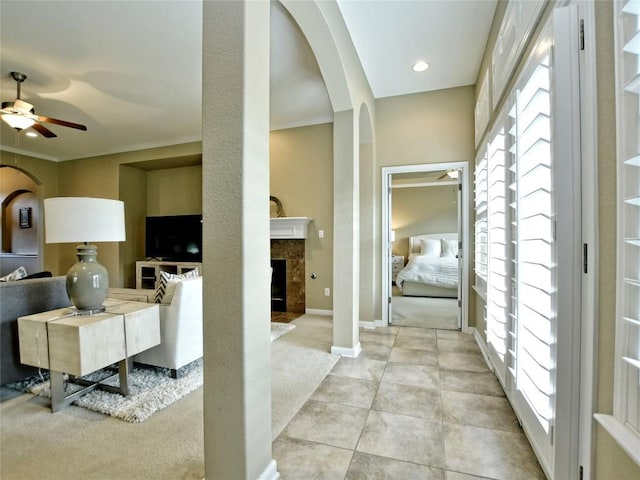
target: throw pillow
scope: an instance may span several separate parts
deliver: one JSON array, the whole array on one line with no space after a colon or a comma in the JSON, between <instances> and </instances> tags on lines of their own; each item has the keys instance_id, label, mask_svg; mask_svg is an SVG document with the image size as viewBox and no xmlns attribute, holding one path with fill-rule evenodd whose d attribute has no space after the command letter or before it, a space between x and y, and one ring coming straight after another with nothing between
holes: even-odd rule
<instances>
[{"instance_id":1,"label":"throw pillow","mask_svg":"<svg viewBox=\"0 0 640 480\"><path fill-rule=\"evenodd\" d=\"M154 296L154 303L165 304L171 304L177 283L187 278L194 278L199 276L199 272L198 268L194 268L194 269L183 274L174 274L163 271L160 272L160 280Z\"/></svg>"},{"instance_id":2,"label":"throw pillow","mask_svg":"<svg viewBox=\"0 0 640 480\"><path fill-rule=\"evenodd\" d=\"M19 280L24 278L27 276L27 272L25 268L26 267L21 266L6 276L0 277L0 282L6 282Z\"/></svg>"},{"instance_id":3,"label":"throw pillow","mask_svg":"<svg viewBox=\"0 0 640 480\"><path fill-rule=\"evenodd\" d=\"M434 239L420 239L420 254L424 256L431 257L441 257L441 244L440 240Z\"/></svg>"}]
</instances>

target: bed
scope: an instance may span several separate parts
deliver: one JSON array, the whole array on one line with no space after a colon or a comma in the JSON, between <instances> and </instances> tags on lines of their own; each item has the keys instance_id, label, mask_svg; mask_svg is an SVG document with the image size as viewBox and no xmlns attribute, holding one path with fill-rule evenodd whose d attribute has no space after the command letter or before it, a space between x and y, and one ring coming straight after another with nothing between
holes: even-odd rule
<instances>
[{"instance_id":1,"label":"bed","mask_svg":"<svg viewBox=\"0 0 640 480\"><path fill-rule=\"evenodd\" d=\"M408 263L397 275L396 284L402 292L403 296L458 298L458 266L457 251L458 233L440 233L419 235L409 237L409 252Z\"/></svg>"}]
</instances>

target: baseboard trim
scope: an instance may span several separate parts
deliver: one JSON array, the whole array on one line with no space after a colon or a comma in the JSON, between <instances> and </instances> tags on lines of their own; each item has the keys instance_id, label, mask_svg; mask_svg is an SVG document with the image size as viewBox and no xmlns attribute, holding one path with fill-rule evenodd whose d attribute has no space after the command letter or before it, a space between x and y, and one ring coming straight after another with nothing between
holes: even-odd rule
<instances>
[{"instance_id":1,"label":"baseboard trim","mask_svg":"<svg viewBox=\"0 0 640 480\"><path fill-rule=\"evenodd\" d=\"M384 323L384 321L380 319L378 319L374 320L374 322L377 327L384 327L388 326L388 325Z\"/></svg>"},{"instance_id":2,"label":"baseboard trim","mask_svg":"<svg viewBox=\"0 0 640 480\"><path fill-rule=\"evenodd\" d=\"M273 458L265 469L257 478L257 480L277 480L281 477L277 470L277 466L276 462Z\"/></svg>"},{"instance_id":3,"label":"baseboard trim","mask_svg":"<svg viewBox=\"0 0 640 480\"><path fill-rule=\"evenodd\" d=\"M467 331L473 334L474 338L480 349L485 361L491 372L494 372L494 369L489 359L489 357L486 344L481 336L479 331L474 327L468 327Z\"/></svg>"},{"instance_id":4,"label":"baseboard trim","mask_svg":"<svg viewBox=\"0 0 640 480\"><path fill-rule=\"evenodd\" d=\"M333 310L316 309L312 309L310 308L305 310L305 313L308 314L324 316L333 316Z\"/></svg>"},{"instance_id":5,"label":"baseboard trim","mask_svg":"<svg viewBox=\"0 0 640 480\"><path fill-rule=\"evenodd\" d=\"M375 321L360 321L359 324L360 327L366 329L374 329L378 326L377 325Z\"/></svg>"},{"instance_id":6,"label":"baseboard trim","mask_svg":"<svg viewBox=\"0 0 640 480\"><path fill-rule=\"evenodd\" d=\"M334 354L339 355L343 357L353 358L357 358L361 352L361 345L359 341L356 346L352 348L339 347L333 346L331 348L331 353Z\"/></svg>"}]
</instances>

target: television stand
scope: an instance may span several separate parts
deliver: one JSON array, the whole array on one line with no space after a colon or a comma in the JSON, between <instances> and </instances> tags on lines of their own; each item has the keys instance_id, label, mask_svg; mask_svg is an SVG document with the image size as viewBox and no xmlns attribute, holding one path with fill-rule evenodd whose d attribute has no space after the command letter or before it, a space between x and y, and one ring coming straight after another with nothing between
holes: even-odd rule
<instances>
[{"instance_id":1,"label":"television stand","mask_svg":"<svg viewBox=\"0 0 640 480\"><path fill-rule=\"evenodd\" d=\"M174 274L182 274L187 272L196 268L202 269L202 263L198 262L155 261L152 260L148 261L136 261L136 289L156 289L160 278L160 272L163 271Z\"/></svg>"}]
</instances>

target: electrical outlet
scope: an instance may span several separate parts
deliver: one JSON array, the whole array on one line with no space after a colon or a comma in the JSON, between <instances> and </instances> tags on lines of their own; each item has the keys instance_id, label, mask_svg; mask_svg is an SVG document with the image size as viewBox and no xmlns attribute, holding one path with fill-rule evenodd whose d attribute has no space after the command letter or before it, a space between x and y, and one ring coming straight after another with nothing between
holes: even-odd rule
<instances>
[{"instance_id":1,"label":"electrical outlet","mask_svg":"<svg viewBox=\"0 0 640 480\"><path fill-rule=\"evenodd\" d=\"M324 293L325 296L330 296L330 288L325 288Z\"/></svg>"}]
</instances>

